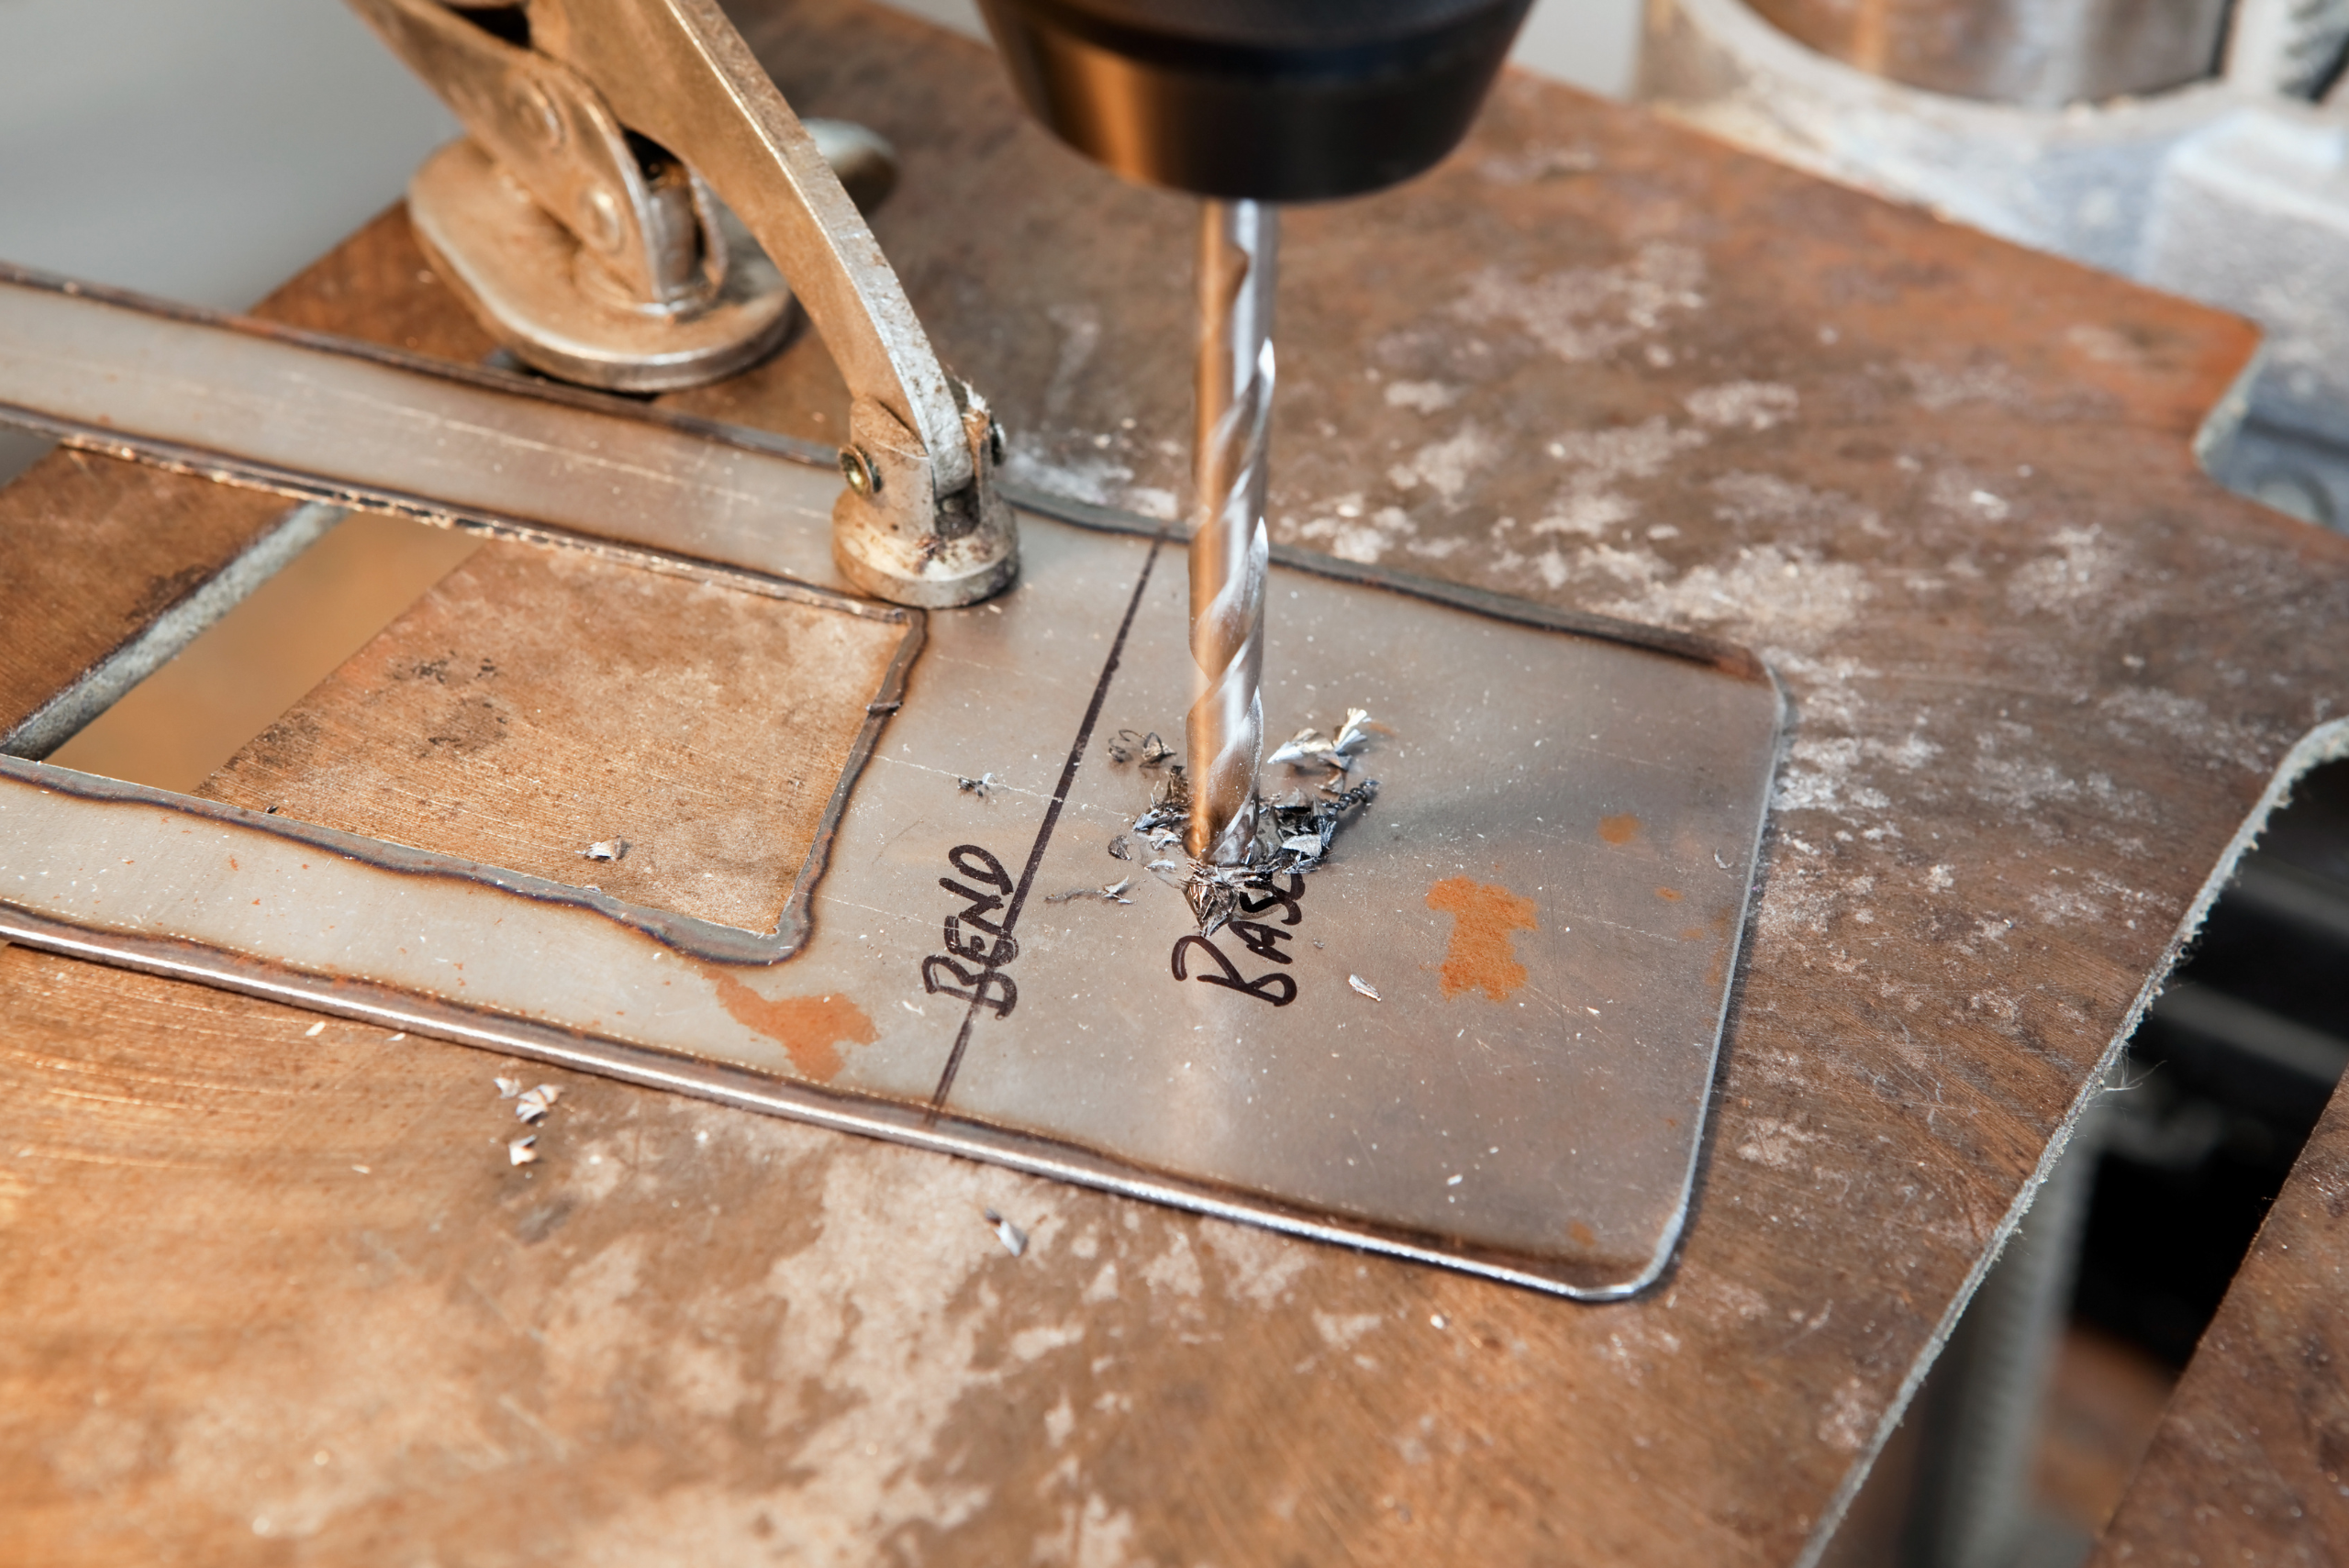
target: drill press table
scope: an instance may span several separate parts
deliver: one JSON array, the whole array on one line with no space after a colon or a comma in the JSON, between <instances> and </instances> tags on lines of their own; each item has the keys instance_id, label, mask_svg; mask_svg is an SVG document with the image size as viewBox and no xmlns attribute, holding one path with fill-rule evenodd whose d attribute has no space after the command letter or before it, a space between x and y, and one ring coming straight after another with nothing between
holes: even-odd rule
<instances>
[{"instance_id":1,"label":"drill press table","mask_svg":"<svg viewBox=\"0 0 2349 1568\"><path fill-rule=\"evenodd\" d=\"M2349 545L2221 494L2195 469L2189 443L2254 346L2243 325L1867 200L1560 89L1511 79L1463 153L1421 184L1290 220L1272 520L1284 541L1744 641L1774 663L1797 714L1688 1236L1664 1282L1631 1303L1588 1307L573 1075L534 1166L509 1166L491 1056L21 950L0 951L0 1556L28 1560L874 1561L1792 1562L1822 1540L2264 790L2304 734L2349 705ZM871 122L906 153L905 185L875 224L943 354L996 399L1030 482L1149 511L1170 505L1184 462L1189 207L1084 169L1029 127L972 46L848 3L807 3L748 29L800 108ZM0 727L12 726L199 585L283 512L281 501L89 457L56 457L0 496L0 564L23 634L0 641ZM287 287L264 314L468 362L489 349L390 214ZM679 404L819 439L838 439L845 408L822 350L804 337L772 364ZM395 788L411 759L390 736L367 761ZM990 1207L1029 1232L1016 1259L978 1218Z\"/></svg>"}]
</instances>

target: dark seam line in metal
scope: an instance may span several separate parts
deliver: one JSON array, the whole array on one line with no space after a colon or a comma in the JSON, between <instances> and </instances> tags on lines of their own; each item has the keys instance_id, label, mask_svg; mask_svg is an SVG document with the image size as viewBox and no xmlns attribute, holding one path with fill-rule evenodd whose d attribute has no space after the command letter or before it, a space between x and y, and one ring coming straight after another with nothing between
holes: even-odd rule
<instances>
[{"instance_id":1,"label":"dark seam line in metal","mask_svg":"<svg viewBox=\"0 0 2349 1568\"><path fill-rule=\"evenodd\" d=\"M1120 663L1122 651L1159 555L1173 525L1163 524L1153 537L1084 717L1002 921L1004 937L1011 937L1103 708L1108 688ZM973 995L927 1112L926 1122L933 1126L947 1099L965 1054L981 1002L977 994Z\"/></svg>"}]
</instances>

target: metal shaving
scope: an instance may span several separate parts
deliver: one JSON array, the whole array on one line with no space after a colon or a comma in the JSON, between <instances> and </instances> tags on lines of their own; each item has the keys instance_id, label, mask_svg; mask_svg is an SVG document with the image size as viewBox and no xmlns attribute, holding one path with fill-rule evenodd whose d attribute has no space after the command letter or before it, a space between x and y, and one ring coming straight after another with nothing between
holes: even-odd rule
<instances>
[{"instance_id":1,"label":"metal shaving","mask_svg":"<svg viewBox=\"0 0 2349 1568\"><path fill-rule=\"evenodd\" d=\"M517 1119L529 1123L535 1123L544 1118L562 1094L560 1087L550 1084L542 1084L518 1096L516 1106Z\"/></svg>"},{"instance_id":2,"label":"metal shaving","mask_svg":"<svg viewBox=\"0 0 2349 1568\"><path fill-rule=\"evenodd\" d=\"M1325 764L1332 771L1310 791L1294 788L1280 797L1258 796L1257 836L1242 863L1232 867L1188 862L1183 886L1204 934L1211 935L1230 919L1241 895L1269 888L1276 877L1308 873L1321 864L1340 827L1355 810L1375 801L1379 787L1375 779L1339 789L1376 727L1364 709L1351 708L1334 740L1305 729L1267 759L1297 768ZM1187 829L1190 791L1182 765L1174 764L1154 790L1152 806L1133 823L1133 832L1157 851L1179 851ZM1152 872L1183 870L1167 860L1150 863Z\"/></svg>"},{"instance_id":3,"label":"metal shaving","mask_svg":"<svg viewBox=\"0 0 2349 1568\"><path fill-rule=\"evenodd\" d=\"M1098 889L1080 888L1046 895L1046 904L1063 904L1080 899L1096 899L1120 905L1130 904L1133 900L1124 895L1132 882L1130 876L1112 884L1106 884Z\"/></svg>"},{"instance_id":4,"label":"metal shaving","mask_svg":"<svg viewBox=\"0 0 2349 1568\"><path fill-rule=\"evenodd\" d=\"M1351 707L1334 740L1309 727L1299 731L1264 760L1264 766L1282 764L1297 769L1323 764L1332 769L1335 778L1348 774L1358 752L1367 746L1373 726L1366 710Z\"/></svg>"},{"instance_id":5,"label":"metal shaving","mask_svg":"<svg viewBox=\"0 0 2349 1568\"><path fill-rule=\"evenodd\" d=\"M1002 786L1003 781L990 772L976 779L956 775L959 789L963 792L974 794L984 801L996 789Z\"/></svg>"},{"instance_id":6,"label":"metal shaving","mask_svg":"<svg viewBox=\"0 0 2349 1568\"><path fill-rule=\"evenodd\" d=\"M1023 1255L1027 1243L1027 1234L991 1207L983 1209L984 1218L994 1229L999 1240L1015 1258Z\"/></svg>"},{"instance_id":7,"label":"metal shaving","mask_svg":"<svg viewBox=\"0 0 2349 1568\"><path fill-rule=\"evenodd\" d=\"M1123 861L1130 861L1132 857L1127 836L1123 833L1114 836L1108 845L1108 851L1111 857Z\"/></svg>"},{"instance_id":8,"label":"metal shaving","mask_svg":"<svg viewBox=\"0 0 2349 1568\"><path fill-rule=\"evenodd\" d=\"M1374 1001L1383 1001L1383 998L1375 987L1357 975L1350 974L1347 980L1352 989Z\"/></svg>"},{"instance_id":9,"label":"metal shaving","mask_svg":"<svg viewBox=\"0 0 2349 1568\"><path fill-rule=\"evenodd\" d=\"M1137 762L1146 768L1156 768L1175 756L1174 749L1166 744L1155 731L1141 736L1130 729L1123 729L1105 742L1105 749L1113 762L1122 765Z\"/></svg>"},{"instance_id":10,"label":"metal shaving","mask_svg":"<svg viewBox=\"0 0 2349 1568\"><path fill-rule=\"evenodd\" d=\"M579 851L580 857L596 862L616 862L624 858L631 847L629 841L623 840L593 841L586 850Z\"/></svg>"},{"instance_id":11,"label":"metal shaving","mask_svg":"<svg viewBox=\"0 0 2349 1568\"><path fill-rule=\"evenodd\" d=\"M522 1084L519 1080L500 1076L494 1079L500 1099L512 1099L521 1093Z\"/></svg>"},{"instance_id":12,"label":"metal shaving","mask_svg":"<svg viewBox=\"0 0 2349 1568\"><path fill-rule=\"evenodd\" d=\"M507 1146L510 1165L517 1166L534 1162L540 1158L535 1149L537 1134L528 1134L511 1140Z\"/></svg>"}]
</instances>

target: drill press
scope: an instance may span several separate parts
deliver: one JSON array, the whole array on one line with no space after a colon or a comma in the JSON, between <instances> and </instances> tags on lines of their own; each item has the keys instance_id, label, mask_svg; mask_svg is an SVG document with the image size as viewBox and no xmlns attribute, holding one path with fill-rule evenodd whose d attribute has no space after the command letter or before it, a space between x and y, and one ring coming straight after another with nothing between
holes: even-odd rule
<instances>
[{"instance_id":1,"label":"drill press","mask_svg":"<svg viewBox=\"0 0 2349 1568\"><path fill-rule=\"evenodd\" d=\"M1194 861L1224 867L1247 864L1257 847L1256 776L1264 741L1261 690L1267 543L1263 516L1275 362L1271 337L1277 249L1277 203L1328 199L1372 192L1422 172L1458 144L1499 67L1531 0L983 0L983 9L1019 90L1030 110L1065 141L1127 177L1208 197L1200 230L1193 531L1189 550L1191 650L1198 673L1186 731L1191 811L1186 845Z\"/></svg>"}]
</instances>

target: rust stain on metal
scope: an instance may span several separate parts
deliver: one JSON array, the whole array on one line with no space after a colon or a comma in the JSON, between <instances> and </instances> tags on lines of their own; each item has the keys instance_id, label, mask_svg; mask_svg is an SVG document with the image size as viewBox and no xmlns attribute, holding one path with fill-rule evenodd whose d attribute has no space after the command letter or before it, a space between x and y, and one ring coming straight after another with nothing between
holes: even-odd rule
<instances>
[{"instance_id":1,"label":"rust stain on metal","mask_svg":"<svg viewBox=\"0 0 2349 1568\"><path fill-rule=\"evenodd\" d=\"M1655 897L1669 903L1679 903L1686 895L1678 890L1668 887L1660 886L1655 889Z\"/></svg>"},{"instance_id":2,"label":"rust stain on metal","mask_svg":"<svg viewBox=\"0 0 2349 1568\"><path fill-rule=\"evenodd\" d=\"M1638 836L1642 828L1642 823L1636 815L1627 813L1601 818L1598 828L1599 836L1607 844L1619 847L1628 844Z\"/></svg>"},{"instance_id":3,"label":"rust stain on metal","mask_svg":"<svg viewBox=\"0 0 2349 1568\"><path fill-rule=\"evenodd\" d=\"M846 997L834 995L767 998L723 970L705 969L716 986L718 1001L735 1020L781 1044L799 1074L818 1083L829 1083L844 1066L839 1043L871 1044L878 1034L866 1012Z\"/></svg>"},{"instance_id":4,"label":"rust stain on metal","mask_svg":"<svg viewBox=\"0 0 2349 1568\"><path fill-rule=\"evenodd\" d=\"M1528 972L1513 954L1511 932L1538 929L1536 904L1497 884L1480 884L1464 874L1439 882L1431 888L1425 900L1430 908L1454 916L1454 926L1441 973L1442 993L1447 999L1479 989L1491 1000L1504 1000L1527 981Z\"/></svg>"}]
</instances>

